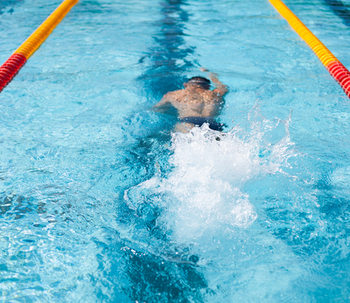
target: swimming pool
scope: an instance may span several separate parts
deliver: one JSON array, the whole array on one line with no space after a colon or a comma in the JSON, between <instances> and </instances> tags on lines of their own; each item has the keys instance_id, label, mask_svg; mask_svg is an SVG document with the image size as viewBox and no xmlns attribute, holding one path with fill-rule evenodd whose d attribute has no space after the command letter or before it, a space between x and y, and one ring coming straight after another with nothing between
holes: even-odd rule
<instances>
[{"instance_id":1,"label":"swimming pool","mask_svg":"<svg viewBox=\"0 0 350 303\"><path fill-rule=\"evenodd\" d=\"M81 0L71 11L0 96L1 125L0 140L1 185L0 214L0 297L3 302L314 302L346 301L349 297L349 186L350 182L349 153L349 99L312 52L267 1L139 1ZM157 113L150 109L164 93L179 88L186 78L200 74L200 65L218 73L221 80L231 87L220 120L227 124L226 135L219 135L205 128L195 128L191 134L170 134L177 117L172 113ZM284 1L346 67L350 68L348 1L291 1ZM4 1L0 4L2 40L0 58L2 63L58 5L60 1Z\"/></svg>"}]
</instances>

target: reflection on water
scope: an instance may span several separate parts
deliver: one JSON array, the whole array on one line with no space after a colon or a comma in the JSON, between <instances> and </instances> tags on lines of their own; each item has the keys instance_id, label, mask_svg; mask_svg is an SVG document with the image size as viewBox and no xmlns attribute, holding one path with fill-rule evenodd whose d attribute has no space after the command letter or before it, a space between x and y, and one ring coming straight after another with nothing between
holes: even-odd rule
<instances>
[{"instance_id":1,"label":"reflection on water","mask_svg":"<svg viewBox=\"0 0 350 303\"><path fill-rule=\"evenodd\" d=\"M350 5L340 0L324 0L324 3L332 10L334 14L341 18L343 22L346 26L350 26Z\"/></svg>"},{"instance_id":2,"label":"reflection on water","mask_svg":"<svg viewBox=\"0 0 350 303\"><path fill-rule=\"evenodd\" d=\"M12 8L16 5L20 4L24 1L22 0L3 0L1 1L0 2L0 15L4 13L5 9L7 9L9 8L8 12L11 13L15 10Z\"/></svg>"},{"instance_id":3,"label":"reflection on water","mask_svg":"<svg viewBox=\"0 0 350 303\"><path fill-rule=\"evenodd\" d=\"M202 274L194 267L198 257L183 252L188 250L187 246L179 250L177 243L174 249L179 251L175 252L171 247L175 245L168 242L169 228L162 229L155 223L160 214L157 209L146 203L137 209L135 214L138 218L136 225L141 224L140 231L135 231L134 240L127 246L123 248L125 255L123 269L128 278L129 284L122 286L133 301L142 302L203 302L203 290L208 286ZM146 72L137 79L142 91L154 102L159 101L164 94L181 87L186 78L185 73L195 65L188 56L194 52L194 47L187 46L184 38L186 26L189 16L186 10L187 3L183 0L167 0L159 3L161 10L161 19L153 25L158 29L154 37L155 45L149 48L149 53L139 60L139 64L146 65ZM158 176L167 164L160 162L159 155L161 150L165 148L160 145L169 144L169 133L165 136L157 130L157 134L141 137L137 149L141 151L139 158L134 160L144 166L151 161L151 166L158 162ZM136 244L141 240L152 241L153 245L146 249L143 245ZM138 232L142 232L147 239L139 239ZM164 246L168 246L168 252L164 256ZM163 122L163 131L169 132L165 126Z\"/></svg>"},{"instance_id":4,"label":"reflection on water","mask_svg":"<svg viewBox=\"0 0 350 303\"><path fill-rule=\"evenodd\" d=\"M190 17L186 9L187 1L183 0L168 0L160 2L161 12L162 18L154 25L158 30L154 40L156 44L149 49L149 54L139 60L140 64L147 64L147 70L142 76L137 79L151 97L159 101L164 94L182 87L183 83L186 79L185 73L192 68L196 63L188 56L194 53L195 47L187 45L184 39L185 34L186 24Z\"/></svg>"},{"instance_id":5,"label":"reflection on water","mask_svg":"<svg viewBox=\"0 0 350 303\"><path fill-rule=\"evenodd\" d=\"M129 287L125 290L134 301L143 302L204 302L202 296L208 286L202 274L197 271L195 267L191 264L172 262L168 261L154 255L140 253L134 250L128 248L124 248L125 253L124 257L126 262L124 270L129 277Z\"/></svg>"}]
</instances>

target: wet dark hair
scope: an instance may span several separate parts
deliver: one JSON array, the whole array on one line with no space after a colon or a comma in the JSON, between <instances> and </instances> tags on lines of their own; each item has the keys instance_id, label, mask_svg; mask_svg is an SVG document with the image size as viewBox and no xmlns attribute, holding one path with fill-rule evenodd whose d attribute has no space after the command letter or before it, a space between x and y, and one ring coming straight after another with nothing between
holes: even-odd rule
<instances>
[{"instance_id":1,"label":"wet dark hair","mask_svg":"<svg viewBox=\"0 0 350 303\"><path fill-rule=\"evenodd\" d=\"M187 83L197 85L203 87L201 88L209 89L210 87L211 81L208 79L200 76L196 76L191 78L190 78Z\"/></svg>"}]
</instances>

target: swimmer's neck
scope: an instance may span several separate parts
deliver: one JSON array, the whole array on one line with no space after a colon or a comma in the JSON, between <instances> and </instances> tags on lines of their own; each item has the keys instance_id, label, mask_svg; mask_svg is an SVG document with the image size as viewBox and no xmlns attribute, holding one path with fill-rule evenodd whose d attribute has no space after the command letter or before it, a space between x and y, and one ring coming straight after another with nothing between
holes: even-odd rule
<instances>
[{"instance_id":1,"label":"swimmer's neck","mask_svg":"<svg viewBox=\"0 0 350 303\"><path fill-rule=\"evenodd\" d=\"M186 84L188 85L185 85L185 90L190 91L207 91L209 90L202 87L202 86L190 84Z\"/></svg>"}]
</instances>

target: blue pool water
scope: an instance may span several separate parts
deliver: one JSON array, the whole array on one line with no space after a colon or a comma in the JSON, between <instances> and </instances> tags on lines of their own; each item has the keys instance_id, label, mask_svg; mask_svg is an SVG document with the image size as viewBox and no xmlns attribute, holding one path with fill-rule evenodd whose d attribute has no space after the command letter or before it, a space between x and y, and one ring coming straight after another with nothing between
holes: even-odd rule
<instances>
[{"instance_id":1,"label":"blue pool water","mask_svg":"<svg viewBox=\"0 0 350 303\"><path fill-rule=\"evenodd\" d=\"M0 302L345 302L350 300L350 165L349 100L312 52L267 1L209 0L153 0L141 1L81 0L71 11L0 96ZM180 88L186 78L201 74L200 65L210 69L230 88L220 119L227 124L225 135L209 130L205 125L187 134L172 133L177 118L174 113L154 112L151 108L166 92ZM350 44L350 2L343 0L288 1L287 4L345 66L350 67L348 51ZM1 64L58 5L60 1L7 0L0 3Z\"/></svg>"}]
</instances>

